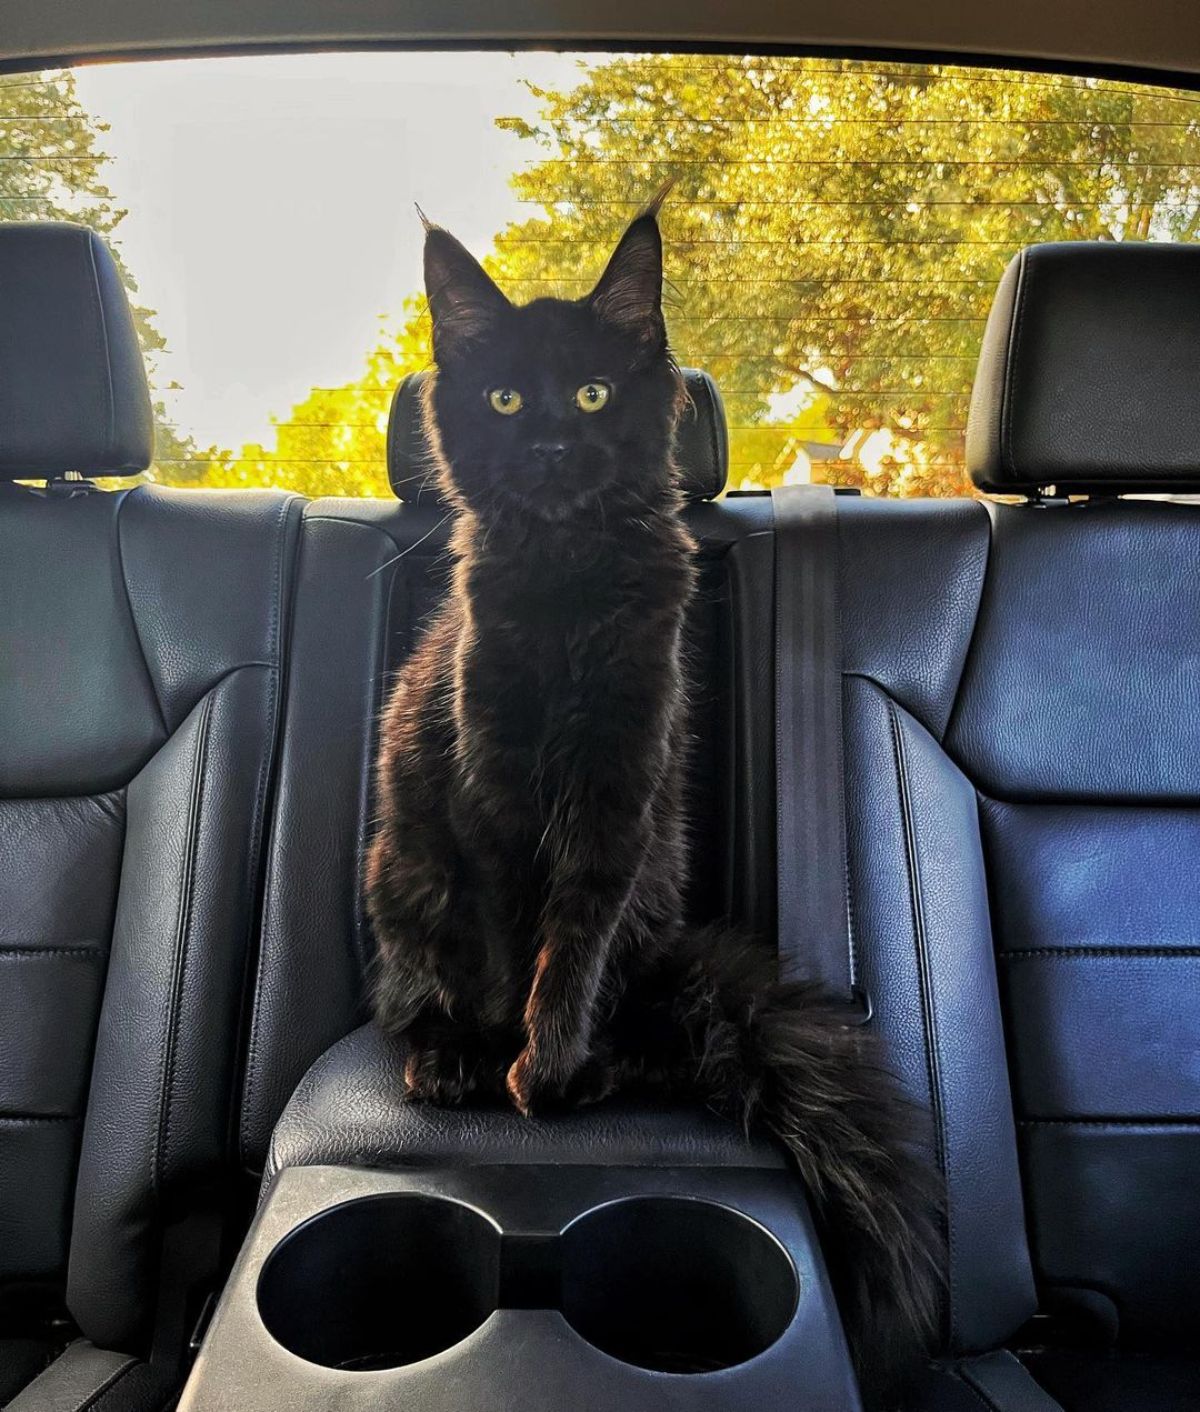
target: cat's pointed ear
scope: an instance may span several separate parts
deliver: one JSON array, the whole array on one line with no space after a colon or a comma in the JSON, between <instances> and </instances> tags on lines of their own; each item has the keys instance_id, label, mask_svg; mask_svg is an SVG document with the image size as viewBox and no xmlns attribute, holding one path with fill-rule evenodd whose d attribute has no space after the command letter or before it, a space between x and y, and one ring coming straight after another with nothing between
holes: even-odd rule
<instances>
[{"instance_id":1,"label":"cat's pointed ear","mask_svg":"<svg viewBox=\"0 0 1200 1412\"><path fill-rule=\"evenodd\" d=\"M449 232L425 221L424 270L426 292L432 318L434 360L440 365L452 360L488 335L509 305L506 298L475 258Z\"/></svg>"},{"instance_id":2,"label":"cat's pointed ear","mask_svg":"<svg viewBox=\"0 0 1200 1412\"><path fill-rule=\"evenodd\" d=\"M636 339L642 352L655 353L666 345L666 331L661 306L663 275L663 249L657 214L668 188L664 188L626 230L588 301L596 316L604 323Z\"/></svg>"}]
</instances>

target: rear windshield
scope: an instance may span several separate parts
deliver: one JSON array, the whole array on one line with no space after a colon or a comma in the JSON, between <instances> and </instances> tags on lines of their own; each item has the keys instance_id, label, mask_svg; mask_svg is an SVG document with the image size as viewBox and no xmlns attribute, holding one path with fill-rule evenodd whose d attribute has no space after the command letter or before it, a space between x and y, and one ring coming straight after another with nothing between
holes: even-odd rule
<instances>
[{"instance_id":1,"label":"rear windshield","mask_svg":"<svg viewBox=\"0 0 1200 1412\"><path fill-rule=\"evenodd\" d=\"M731 489L816 479L889 495L964 494L963 435L974 364L991 295L1009 257L1028 242L1054 240L1194 240L1200 237L1200 96L1106 80L936 65L810 58L454 52L299 55L118 65L0 77L0 218L66 218L88 223L116 247L133 299L157 398L158 448L152 479L180 486L283 486L311 494L386 495L385 430L391 388L407 372L429 364L429 324L420 287L420 208L474 249L513 298L586 292L623 225L668 176L676 183L661 220L667 247L669 331L680 362L710 370L724 392L731 432Z\"/></svg>"}]
</instances>

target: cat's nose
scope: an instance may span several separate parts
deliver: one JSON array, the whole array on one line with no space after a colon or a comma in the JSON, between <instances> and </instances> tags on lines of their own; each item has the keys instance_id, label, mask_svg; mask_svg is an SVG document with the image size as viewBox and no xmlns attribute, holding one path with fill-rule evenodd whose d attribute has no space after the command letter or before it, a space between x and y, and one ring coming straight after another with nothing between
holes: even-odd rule
<instances>
[{"instance_id":1,"label":"cat's nose","mask_svg":"<svg viewBox=\"0 0 1200 1412\"><path fill-rule=\"evenodd\" d=\"M568 448L564 442L540 442L533 444L531 450L536 461L547 466L557 466L565 459Z\"/></svg>"}]
</instances>

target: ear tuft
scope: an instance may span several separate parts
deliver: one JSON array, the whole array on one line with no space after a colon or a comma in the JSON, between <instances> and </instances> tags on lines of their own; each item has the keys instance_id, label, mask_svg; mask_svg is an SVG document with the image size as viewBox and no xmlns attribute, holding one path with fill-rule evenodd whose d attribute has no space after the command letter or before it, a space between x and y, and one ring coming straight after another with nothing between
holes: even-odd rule
<instances>
[{"instance_id":1,"label":"ear tuft","mask_svg":"<svg viewBox=\"0 0 1200 1412\"><path fill-rule=\"evenodd\" d=\"M452 361L488 335L509 305L506 298L475 258L447 231L428 222L421 212L426 225L424 264L426 292L432 318L434 359L440 366Z\"/></svg>"},{"instance_id":2,"label":"ear tuft","mask_svg":"<svg viewBox=\"0 0 1200 1412\"><path fill-rule=\"evenodd\" d=\"M663 205L676 183L676 176L670 176L662 184L639 214L641 218L649 217L656 220Z\"/></svg>"},{"instance_id":3,"label":"ear tuft","mask_svg":"<svg viewBox=\"0 0 1200 1412\"><path fill-rule=\"evenodd\" d=\"M652 354L666 347L666 332L661 307L663 268L662 241L657 222L657 213L670 188L670 181L658 192L644 211L635 218L622 237L603 274L587 300L601 322L636 339L641 354Z\"/></svg>"}]
</instances>

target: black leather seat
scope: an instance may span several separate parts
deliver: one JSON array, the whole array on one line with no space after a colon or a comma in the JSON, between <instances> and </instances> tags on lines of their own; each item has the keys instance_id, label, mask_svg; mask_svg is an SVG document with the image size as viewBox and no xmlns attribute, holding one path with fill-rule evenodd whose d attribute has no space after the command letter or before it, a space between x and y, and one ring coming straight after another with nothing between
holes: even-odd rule
<instances>
[{"instance_id":1,"label":"black leather seat","mask_svg":"<svg viewBox=\"0 0 1200 1412\"><path fill-rule=\"evenodd\" d=\"M1187 1362L1200 1321L1193 1275L1200 1256L1200 550L1200 506L1115 498L1124 491L1200 491L1195 419L1200 409L1200 250L1169 246L1044 246L1024 253L1006 274L989 324L971 414L967 461L977 485L1028 503L839 501L849 905L860 976L875 1001L876 1022L913 1098L931 1111L946 1189L949 1251L946 1367L922 1407L1147 1412L1200 1407L1200 1364Z\"/></svg>"},{"instance_id":2,"label":"black leather seat","mask_svg":"<svg viewBox=\"0 0 1200 1412\"><path fill-rule=\"evenodd\" d=\"M34 223L0 227L0 949L0 1331L0 1401L5 1403L76 1333L83 1336L11 1404L17 1409L160 1407L194 1315L189 1288L212 1278L233 1165L228 1119L236 1087L244 984L255 941L260 856L278 723L286 619L301 503L288 495L96 489L67 475L132 476L152 458L152 411L137 340L118 273L103 243L82 227Z\"/></svg>"}]
</instances>

